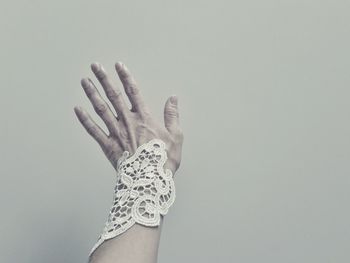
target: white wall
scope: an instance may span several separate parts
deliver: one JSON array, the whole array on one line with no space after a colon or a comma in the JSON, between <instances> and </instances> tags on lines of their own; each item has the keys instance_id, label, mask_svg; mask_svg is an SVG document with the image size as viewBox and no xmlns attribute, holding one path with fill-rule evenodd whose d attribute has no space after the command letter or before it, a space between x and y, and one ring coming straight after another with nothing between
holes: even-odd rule
<instances>
[{"instance_id":1,"label":"white wall","mask_svg":"<svg viewBox=\"0 0 350 263\"><path fill-rule=\"evenodd\" d=\"M85 262L89 251L100 233L107 217L113 194L114 171L97 144L84 130L74 115L73 106L85 106L99 124L104 125L94 112L80 85L81 77L94 77L89 68L90 62L99 61L112 73L116 60L126 63L140 84L146 100L161 120L165 99L172 94L178 94L182 126L185 133L183 160L177 175L177 200L165 219L160 247L159 262L173 263L178 262L301 263L350 262L349 194L350 180L350 117L349 91L350 1L275 0L255 1L22 1L3 2L0 9L1 47L0 52L1 91L0 100L1 135L0 196L1 215L0 262L61 263Z\"/></svg>"}]
</instances>

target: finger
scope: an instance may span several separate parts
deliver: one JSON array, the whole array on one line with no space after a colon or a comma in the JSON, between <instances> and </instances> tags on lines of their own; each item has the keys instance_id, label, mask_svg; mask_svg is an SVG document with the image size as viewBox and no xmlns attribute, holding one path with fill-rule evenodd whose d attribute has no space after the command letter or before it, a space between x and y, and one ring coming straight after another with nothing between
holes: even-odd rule
<instances>
[{"instance_id":1,"label":"finger","mask_svg":"<svg viewBox=\"0 0 350 263\"><path fill-rule=\"evenodd\" d=\"M79 106L75 106L74 109L75 113L78 118L80 122L86 130L99 144L102 148L103 150L106 146L108 141L108 137L106 133L94 122L90 116L86 111L86 110Z\"/></svg>"},{"instance_id":2,"label":"finger","mask_svg":"<svg viewBox=\"0 0 350 263\"><path fill-rule=\"evenodd\" d=\"M109 131L113 134L117 134L117 120L115 116L109 106L106 102L101 96L96 87L91 80L87 78L84 78L81 80L81 84L86 94L93 106L95 111L102 119L105 123Z\"/></svg>"},{"instance_id":3,"label":"finger","mask_svg":"<svg viewBox=\"0 0 350 263\"><path fill-rule=\"evenodd\" d=\"M137 83L126 66L126 65L121 62L118 62L115 64L115 68L121 81L132 106L132 107L131 111L136 112L138 112L141 116L148 113L148 110L145 103Z\"/></svg>"},{"instance_id":4,"label":"finger","mask_svg":"<svg viewBox=\"0 0 350 263\"><path fill-rule=\"evenodd\" d=\"M167 99L164 109L164 122L165 126L170 133L172 134L176 134L180 129L179 125L179 121L178 100L177 96L173 95Z\"/></svg>"},{"instance_id":5,"label":"finger","mask_svg":"<svg viewBox=\"0 0 350 263\"><path fill-rule=\"evenodd\" d=\"M104 90L106 95L112 104L115 109L118 116L121 120L125 120L126 119L126 115L129 110L122 96L122 94L120 90L114 85L113 85L104 68L103 68L101 64L96 62L91 64L91 68L97 78L101 84Z\"/></svg>"}]
</instances>

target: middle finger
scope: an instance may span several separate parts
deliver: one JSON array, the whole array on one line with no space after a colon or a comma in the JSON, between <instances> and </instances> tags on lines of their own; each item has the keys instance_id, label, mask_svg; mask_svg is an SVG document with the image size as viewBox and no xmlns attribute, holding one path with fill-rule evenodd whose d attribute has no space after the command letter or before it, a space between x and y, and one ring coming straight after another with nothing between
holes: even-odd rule
<instances>
[{"instance_id":1,"label":"middle finger","mask_svg":"<svg viewBox=\"0 0 350 263\"><path fill-rule=\"evenodd\" d=\"M96 113L102 118L111 134L117 134L118 129L117 124L118 126L118 122L116 117L111 110L109 106L104 100L93 83L90 79L85 78L81 80L81 84L85 92L92 104Z\"/></svg>"},{"instance_id":2,"label":"middle finger","mask_svg":"<svg viewBox=\"0 0 350 263\"><path fill-rule=\"evenodd\" d=\"M116 87L113 85L105 70L100 63L91 63L91 68L93 72L101 84L104 90L106 95L111 102L116 111L116 112L118 116L121 120L125 121L127 117L126 115L129 110L122 96L122 92Z\"/></svg>"}]
</instances>

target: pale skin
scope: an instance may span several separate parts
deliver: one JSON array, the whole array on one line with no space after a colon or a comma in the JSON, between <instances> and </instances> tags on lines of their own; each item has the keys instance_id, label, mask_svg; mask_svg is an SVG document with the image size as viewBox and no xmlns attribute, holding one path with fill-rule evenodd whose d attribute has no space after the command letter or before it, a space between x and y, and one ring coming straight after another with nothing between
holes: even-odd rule
<instances>
[{"instance_id":1,"label":"pale skin","mask_svg":"<svg viewBox=\"0 0 350 263\"><path fill-rule=\"evenodd\" d=\"M84 128L100 146L112 166L116 168L117 161L125 149L132 155L139 146L155 138L165 141L168 159L164 166L165 169L170 169L174 176L180 165L184 137L180 126L177 96L171 96L166 100L164 108L164 123L157 120L151 112L141 93L138 84L126 66L121 62L115 63L115 69L131 105L131 109L128 108L126 102L121 95L122 91L113 81L101 64L96 62L91 65L91 69L101 85L107 98L115 110L115 114L90 78L82 78L81 84L95 111L106 125L108 132L107 134L91 117L84 108L78 106L74 107L75 114ZM157 257L162 225L164 219L162 215L160 225L156 227L148 227L136 224L120 235L106 241L96 249L89 259L89 263L157 263Z\"/></svg>"}]
</instances>

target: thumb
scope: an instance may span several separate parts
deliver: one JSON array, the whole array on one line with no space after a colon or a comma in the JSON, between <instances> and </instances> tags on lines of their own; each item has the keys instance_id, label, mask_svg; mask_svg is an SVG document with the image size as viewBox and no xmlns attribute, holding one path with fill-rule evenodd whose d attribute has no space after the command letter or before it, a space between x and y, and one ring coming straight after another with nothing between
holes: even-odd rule
<instances>
[{"instance_id":1,"label":"thumb","mask_svg":"<svg viewBox=\"0 0 350 263\"><path fill-rule=\"evenodd\" d=\"M178 103L178 99L176 95L172 95L172 96L168 98L165 104L164 111L164 120L165 126L169 132L169 133L174 134L176 133L179 128L179 118Z\"/></svg>"}]
</instances>

